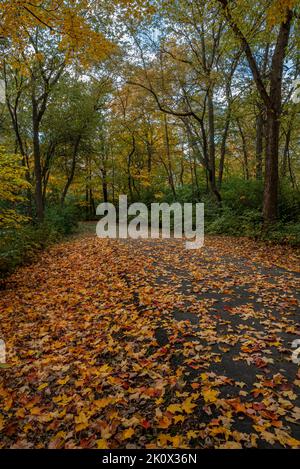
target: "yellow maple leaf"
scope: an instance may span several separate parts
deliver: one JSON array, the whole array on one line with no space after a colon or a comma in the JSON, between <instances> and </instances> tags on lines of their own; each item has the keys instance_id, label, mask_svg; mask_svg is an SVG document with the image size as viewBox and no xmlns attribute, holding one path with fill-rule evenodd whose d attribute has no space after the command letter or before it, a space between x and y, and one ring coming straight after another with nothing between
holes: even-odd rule
<instances>
[{"instance_id":1,"label":"yellow maple leaf","mask_svg":"<svg viewBox=\"0 0 300 469\"><path fill-rule=\"evenodd\" d=\"M101 438L105 440L107 440L111 438L112 434L111 435L111 430L109 425L105 425L102 429L101 427Z\"/></svg>"},{"instance_id":2,"label":"yellow maple leaf","mask_svg":"<svg viewBox=\"0 0 300 469\"><path fill-rule=\"evenodd\" d=\"M113 400L111 397L106 397L108 398L104 398L96 400L95 400L93 404L98 408L96 409L100 409L104 408L110 404Z\"/></svg>"},{"instance_id":3,"label":"yellow maple leaf","mask_svg":"<svg viewBox=\"0 0 300 469\"><path fill-rule=\"evenodd\" d=\"M66 384L69 380L70 378L69 376L65 376L67 377L58 380L57 383L61 385L62 385Z\"/></svg>"},{"instance_id":4,"label":"yellow maple leaf","mask_svg":"<svg viewBox=\"0 0 300 469\"><path fill-rule=\"evenodd\" d=\"M163 447L168 445L168 442L171 441L172 437L171 435L167 434L159 434L158 437L158 444Z\"/></svg>"},{"instance_id":5,"label":"yellow maple leaf","mask_svg":"<svg viewBox=\"0 0 300 469\"><path fill-rule=\"evenodd\" d=\"M122 434L122 439L124 440L129 439L133 436L135 432L133 428L127 428L129 429L124 430Z\"/></svg>"},{"instance_id":6,"label":"yellow maple leaf","mask_svg":"<svg viewBox=\"0 0 300 469\"><path fill-rule=\"evenodd\" d=\"M217 447L219 449L242 449L242 445L240 443L232 441L226 441L228 442L224 443Z\"/></svg>"},{"instance_id":7,"label":"yellow maple leaf","mask_svg":"<svg viewBox=\"0 0 300 469\"><path fill-rule=\"evenodd\" d=\"M180 404L171 404L167 407L167 411L172 413L173 414L177 412L182 413L182 408Z\"/></svg>"},{"instance_id":8,"label":"yellow maple leaf","mask_svg":"<svg viewBox=\"0 0 300 469\"><path fill-rule=\"evenodd\" d=\"M288 433L282 430L276 429L275 428L275 433L277 438L281 445L285 446L287 445L293 448L298 449L300 448L300 440L298 440L289 435Z\"/></svg>"},{"instance_id":9,"label":"yellow maple leaf","mask_svg":"<svg viewBox=\"0 0 300 469\"><path fill-rule=\"evenodd\" d=\"M5 406L2 408L6 411L9 411L12 406L13 402L13 401L12 397L10 397L6 399L5 402Z\"/></svg>"},{"instance_id":10,"label":"yellow maple leaf","mask_svg":"<svg viewBox=\"0 0 300 469\"><path fill-rule=\"evenodd\" d=\"M179 422L184 422L185 418L183 415L177 415L173 417L174 421L175 424Z\"/></svg>"},{"instance_id":11,"label":"yellow maple leaf","mask_svg":"<svg viewBox=\"0 0 300 469\"><path fill-rule=\"evenodd\" d=\"M182 407L183 411L188 414L192 413L193 409L198 405L192 402L193 397L189 397L183 402Z\"/></svg>"},{"instance_id":12,"label":"yellow maple leaf","mask_svg":"<svg viewBox=\"0 0 300 469\"><path fill-rule=\"evenodd\" d=\"M198 432L191 430L187 432L187 435L188 439L195 438L199 437L198 436Z\"/></svg>"},{"instance_id":13,"label":"yellow maple leaf","mask_svg":"<svg viewBox=\"0 0 300 469\"><path fill-rule=\"evenodd\" d=\"M31 414L34 415L40 415L42 411L42 409L38 407L33 407L30 411Z\"/></svg>"},{"instance_id":14,"label":"yellow maple leaf","mask_svg":"<svg viewBox=\"0 0 300 469\"><path fill-rule=\"evenodd\" d=\"M219 394L219 391L211 389L207 389L202 391L202 395L206 403L213 403L217 401L217 398Z\"/></svg>"},{"instance_id":15,"label":"yellow maple leaf","mask_svg":"<svg viewBox=\"0 0 300 469\"><path fill-rule=\"evenodd\" d=\"M164 429L169 428L170 424L171 426L172 421L173 420L167 417L168 416L163 416L158 422L158 428L160 428Z\"/></svg>"},{"instance_id":16,"label":"yellow maple leaf","mask_svg":"<svg viewBox=\"0 0 300 469\"><path fill-rule=\"evenodd\" d=\"M99 367L97 371L97 375L99 374L103 374L110 373L112 371L112 367L107 364L105 364L100 367Z\"/></svg>"},{"instance_id":17,"label":"yellow maple leaf","mask_svg":"<svg viewBox=\"0 0 300 469\"><path fill-rule=\"evenodd\" d=\"M173 447L175 448L179 448L181 445L182 441L182 437L178 435L177 435L173 437L170 437L170 441L171 441Z\"/></svg>"},{"instance_id":18,"label":"yellow maple leaf","mask_svg":"<svg viewBox=\"0 0 300 469\"><path fill-rule=\"evenodd\" d=\"M273 445L275 443L276 439L275 435L273 433L266 431L262 431L261 434L261 438L268 442L269 444Z\"/></svg>"},{"instance_id":19,"label":"yellow maple leaf","mask_svg":"<svg viewBox=\"0 0 300 469\"><path fill-rule=\"evenodd\" d=\"M75 386L78 387L82 387L84 383L84 380L82 379L77 380L75 382Z\"/></svg>"},{"instance_id":20,"label":"yellow maple leaf","mask_svg":"<svg viewBox=\"0 0 300 469\"><path fill-rule=\"evenodd\" d=\"M108 447L107 442L105 439L100 439L96 441L97 445L97 448L100 449L109 449L109 445Z\"/></svg>"},{"instance_id":21,"label":"yellow maple leaf","mask_svg":"<svg viewBox=\"0 0 300 469\"><path fill-rule=\"evenodd\" d=\"M25 410L23 408L19 408L16 412L15 414L17 417L24 418L25 416Z\"/></svg>"},{"instance_id":22,"label":"yellow maple leaf","mask_svg":"<svg viewBox=\"0 0 300 469\"><path fill-rule=\"evenodd\" d=\"M43 383L38 387L38 391L40 391L48 386L48 383Z\"/></svg>"},{"instance_id":23,"label":"yellow maple leaf","mask_svg":"<svg viewBox=\"0 0 300 469\"><path fill-rule=\"evenodd\" d=\"M78 416L75 417L75 422L76 426L75 427L76 431L80 431L84 429L88 426L88 419L87 415L83 412L80 412Z\"/></svg>"}]
</instances>

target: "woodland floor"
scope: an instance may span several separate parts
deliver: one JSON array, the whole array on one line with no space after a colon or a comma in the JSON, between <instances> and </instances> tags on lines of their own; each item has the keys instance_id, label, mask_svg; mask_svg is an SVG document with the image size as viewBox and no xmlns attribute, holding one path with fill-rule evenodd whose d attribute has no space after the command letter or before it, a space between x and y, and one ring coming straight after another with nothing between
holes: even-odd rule
<instances>
[{"instance_id":1,"label":"woodland floor","mask_svg":"<svg viewBox=\"0 0 300 469\"><path fill-rule=\"evenodd\" d=\"M6 341L7 364L0 368L1 448L141 448L174 447L193 448L300 447L300 368L291 361L293 341L299 337L300 267L299 252L287 247L275 247L240 238L207 237L205 247L196 251L185 250L183 242L176 240L100 240L93 236L94 224L90 231L48 249L32 265L21 268L9 278L4 289L0 291L1 335Z\"/></svg>"}]
</instances>

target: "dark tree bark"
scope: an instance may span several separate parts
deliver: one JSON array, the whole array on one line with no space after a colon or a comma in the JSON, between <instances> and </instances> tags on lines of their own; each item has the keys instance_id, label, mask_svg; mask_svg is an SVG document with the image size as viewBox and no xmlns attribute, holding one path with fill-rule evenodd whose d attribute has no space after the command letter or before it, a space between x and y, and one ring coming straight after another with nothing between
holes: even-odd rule
<instances>
[{"instance_id":1,"label":"dark tree bark","mask_svg":"<svg viewBox=\"0 0 300 469\"><path fill-rule=\"evenodd\" d=\"M207 170L209 186L211 192L214 196L216 200L219 205L221 204L221 196L216 183L216 176L215 153L215 138L214 115L213 92L211 88L208 93L208 126L209 130L208 134L208 153L206 157L207 165Z\"/></svg>"},{"instance_id":2,"label":"dark tree bark","mask_svg":"<svg viewBox=\"0 0 300 469\"><path fill-rule=\"evenodd\" d=\"M224 166L226 153L226 144L229 131L231 113L230 110L230 106L227 110L226 115L224 130L222 137L220 153L219 171L218 178L218 189L220 190L222 183L224 170Z\"/></svg>"},{"instance_id":3,"label":"dark tree bark","mask_svg":"<svg viewBox=\"0 0 300 469\"><path fill-rule=\"evenodd\" d=\"M32 118L33 140L33 149L34 163L35 185L35 196L36 210L37 218L39 222L43 221L44 215L43 189L42 184L42 175L41 160L40 145L39 134L40 122L37 102L33 91L32 98Z\"/></svg>"},{"instance_id":4,"label":"dark tree bark","mask_svg":"<svg viewBox=\"0 0 300 469\"><path fill-rule=\"evenodd\" d=\"M182 143L181 150L180 167L179 179L181 187L185 186L184 185L184 168L185 170L184 163L184 148Z\"/></svg>"},{"instance_id":5,"label":"dark tree bark","mask_svg":"<svg viewBox=\"0 0 300 469\"><path fill-rule=\"evenodd\" d=\"M289 127L285 134L285 142L283 156L281 171L281 175L284 179L287 175L287 171L289 168L290 179L293 186L294 186L294 178L293 174L291 170L290 157L290 146L291 136L292 132L291 123L290 123Z\"/></svg>"},{"instance_id":6,"label":"dark tree bark","mask_svg":"<svg viewBox=\"0 0 300 469\"><path fill-rule=\"evenodd\" d=\"M212 188L214 189L216 185L215 170L215 136L214 113L213 90L211 86L208 92L208 117L209 139L209 168L211 175L211 179L210 177Z\"/></svg>"},{"instance_id":7,"label":"dark tree bark","mask_svg":"<svg viewBox=\"0 0 300 469\"><path fill-rule=\"evenodd\" d=\"M42 176L43 196L43 204L45 205L47 187L50 174L51 161L54 155L56 146L54 142L50 142L50 143L46 152L45 160L42 169Z\"/></svg>"},{"instance_id":8,"label":"dark tree bark","mask_svg":"<svg viewBox=\"0 0 300 469\"><path fill-rule=\"evenodd\" d=\"M106 203L108 202L108 191L107 176L107 172L105 167L104 166L101 168L102 184L103 201Z\"/></svg>"},{"instance_id":9,"label":"dark tree bark","mask_svg":"<svg viewBox=\"0 0 300 469\"><path fill-rule=\"evenodd\" d=\"M164 123L165 137L165 147L167 159L167 165L168 181L174 197L176 200L176 191L174 181L172 164L170 148L169 131L168 127L168 123L166 114L163 114Z\"/></svg>"},{"instance_id":10,"label":"dark tree bark","mask_svg":"<svg viewBox=\"0 0 300 469\"><path fill-rule=\"evenodd\" d=\"M263 151L264 129L264 114L263 109L260 109L258 114L256 118L256 173L256 178L257 180L261 180L263 175Z\"/></svg>"},{"instance_id":11,"label":"dark tree bark","mask_svg":"<svg viewBox=\"0 0 300 469\"><path fill-rule=\"evenodd\" d=\"M42 222L44 218L43 184L42 175L41 153L40 144L40 126L45 113L51 89L56 85L65 67L65 62L62 62L55 73L54 70L49 70L48 75L44 69L42 72L38 66L34 65L31 71L31 79L30 84L31 88L32 120L33 146L34 166L35 188L36 214L38 222ZM31 38L31 42L37 54L39 52L34 41ZM42 91L39 93L40 86L42 86Z\"/></svg>"},{"instance_id":12,"label":"dark tree bark","mask_svg":"<svg viewBox=\"0 0 300 469\"><path fill-rule=\"evenodd\" d=\"M151 174L152 166L153 147L153 146L152 142L147 139L146 143L147 155L147 170L149 175Z\"/></svg>"},{"instance_id":13,"label":"dark tree bark","mask_svg":"<svg viewBox=\"0 0 300 469\"><path fill-rule=\"evenodd\" d=\"M132 148L127 158L127 170L128 186L131 202L133 199L133 190L132 185L131 166L132 158L136 150L136 147L135 138L133 134L132 139Z\"/></svg>"},{"instance_id":14,"label":"dark tree bark","mask_svg":"<svg viewBox=\"0 0 300 469\"><path fill-rule=\"evenodd\" d=\"M264 149L265 129L265 109L264 104L259 97L259 102L257 103L258 113L256 117L256 142L255 146L256 164L256 179L261 180L263 176L263 153ZM261 67L261 73L264 80L266 79L267 73L268 64L269 60L270 44L268 43L266 47L264 52L263 59Z\"/></svg>"},{"instance_id":15,"label":"dark tree bark","mask_svg":"<svg viewBox=\"0 0 300 469\"><path fill-rule=\"evenodd\" d=\"M243 157L244 161L243 163L244 171L244 176L246 180L249 180L249 170L248 159L249 161L248 155L248 151L246 138L244 132L240 123L239 119L237 119L237 123L239 131L241 136L242 144Z\"/></svg>"},{"instance_id":16,"label":"dark tree bark","mask_svg":"<svg viewBox=\"0 0 300 469\"><path fill-rule=\"evenodd\" d=\"M71 185L74 178L76 166L77 157L81 139L81 135L79 135L76 139L74 145L74 149L73 147L71 166L70 171L67 177L67 180L62 193L61 198L61 206L64 206L65 199L69 189L70 185Z\"/></svg>"},{"instance_id":17,"label":"dark tree bark","mask_svg":"<svg viewBox=\"0 0 300 469\"><path fill-rule=\"evenodd\" d=\"M277 218L278 200L278 183L279 179L278 170L279 148L280 124L280 120L282 109L282 83L283 67L290 31L293 12L289 11L285 22L281 24L274 53L272 59L270 82L270 106L267 107L266 128L266 146L265 169L265 184L263 206L264 219L266 224L274 222Z\"/></svg>"}]
</instances>

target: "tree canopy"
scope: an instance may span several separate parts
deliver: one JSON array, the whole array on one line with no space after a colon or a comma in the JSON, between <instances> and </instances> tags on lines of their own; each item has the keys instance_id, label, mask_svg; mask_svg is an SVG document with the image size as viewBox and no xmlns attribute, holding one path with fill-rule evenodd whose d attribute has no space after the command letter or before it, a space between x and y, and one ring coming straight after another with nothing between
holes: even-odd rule
<instances>
[{"instance_id":1,"label":"tree canopy","mask_svg":"<svg viewBox=\"0 0 300 469\"><path fill-rule=\"evenodd\" d=\"M5 106L1 105L1 144L10 152L20 154L27 181L31 188L17 210L41 222L48 207L55 203L65 204L71 201L81 207L86 206L86 216L93 216L96 203L102 199L115 201L119 193L127 193L131 200L208 200L217 218L242 201L247 216L256 211L257 224L263 219L265 229L281 220L284 212L292 211L288 218L297 222L296 207L290 208L286 198L298 200L299 156L299 104L294 100L299 74L299 2L293 0L255 1L199 0L155 1L147 2L118 0L114 2L78 0L16 1L2 1L0 13L1 77L5 84Z\"/></svg>"}]
</instances>

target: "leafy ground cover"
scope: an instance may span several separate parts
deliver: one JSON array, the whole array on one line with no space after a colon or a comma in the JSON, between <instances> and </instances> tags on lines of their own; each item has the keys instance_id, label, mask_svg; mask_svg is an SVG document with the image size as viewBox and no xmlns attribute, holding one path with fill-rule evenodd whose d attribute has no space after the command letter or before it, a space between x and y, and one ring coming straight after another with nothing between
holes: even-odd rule
<instances>
[{"instance_id":1,"label":"leafy ground cover","mask_svg":"<svg viewBox=\"0 0 300 469\"><path fill-rule=\"evenodd\" d=\"M2 336L6 341L7 363L0 368L1 434L0 448L201 448L300 447L300 374L299 365L292 362L292 342L300 336L299 323L299 251L286 246L276 247L241 238L207 237L205 247L197 251L187 251L180 240L98 240L88 227L83 235L52 247L42 253L35 264L18 269L8 280L1 294L0 304Z\"/></svg>"}]
</instances>

